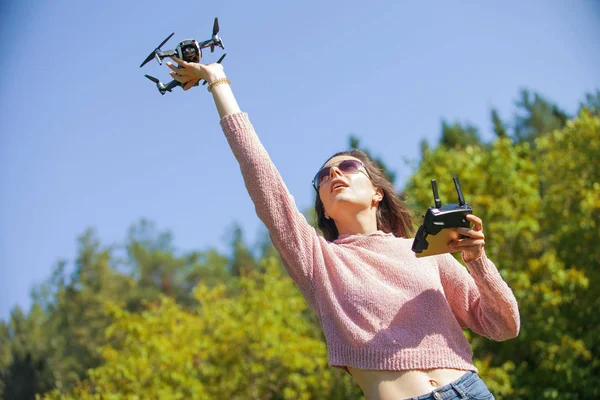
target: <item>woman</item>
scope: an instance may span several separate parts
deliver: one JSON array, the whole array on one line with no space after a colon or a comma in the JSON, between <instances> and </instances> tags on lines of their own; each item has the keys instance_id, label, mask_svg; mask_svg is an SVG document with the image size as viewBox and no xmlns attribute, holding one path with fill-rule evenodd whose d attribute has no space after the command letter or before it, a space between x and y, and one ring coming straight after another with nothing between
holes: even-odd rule
<instances>
[{"instance_id":1,"label":"woman","mask_svg":"<svg viewBox=\"0 0 600 400\"><path fill-rule=\"evenodd\" d=\"M484 238L482 222L477 216L468 216L474 227L456 229L465 237L449 244L453 251L461 251L470 273L449 254L420 258L415 258L408 235L410 228L410 213L396 197L392 186L364 153L357 151L336 154L316 173L313 184L317 192L316 210L324 236L317 234L298 210L279 174L259 140L245 113L241 113L221 65L188 63L173 57L179 68L170 63L171 74L187 90L202 79L207 81L221 119L221 125L242 172L247 189L290 275L319 317L326 338L330 365L348 371L362 389L367 400L494 398L476 373L471 349L460 327L467 327L480 334L499 341L515 337L520 329L518 306L513 294L483 250Z\"/></svg>"}]
</instances>

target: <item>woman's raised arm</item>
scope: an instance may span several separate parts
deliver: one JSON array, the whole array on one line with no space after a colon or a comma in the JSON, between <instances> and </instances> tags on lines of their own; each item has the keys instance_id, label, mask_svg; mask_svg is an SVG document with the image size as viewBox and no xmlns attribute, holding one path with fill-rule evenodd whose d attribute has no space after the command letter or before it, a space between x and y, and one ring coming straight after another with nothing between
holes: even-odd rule
<instances>
[{"instance_id":1,"label":"woman's raised arm","mask_svg":"<svg viewBox=\"0 0 600 400\"><path fill-rule=\"evenodd\" d=\"M298 210L294 200L255 132L245 113L241 112L221 65L217 64L204 65L195 63L189 63L173 58L181 67L177 68L170 63L166 64L174 71L170 74L183 85L184 90L191 88L201 79L208 81L221 121L221 125L230 146L239 163L246 187L255 207L257 214L269 231L273 243L279 252L290 275L295 281L310 303L312 299L313 262L316 248L322 244L315 230Z\"/></svg>"}]
</instances>

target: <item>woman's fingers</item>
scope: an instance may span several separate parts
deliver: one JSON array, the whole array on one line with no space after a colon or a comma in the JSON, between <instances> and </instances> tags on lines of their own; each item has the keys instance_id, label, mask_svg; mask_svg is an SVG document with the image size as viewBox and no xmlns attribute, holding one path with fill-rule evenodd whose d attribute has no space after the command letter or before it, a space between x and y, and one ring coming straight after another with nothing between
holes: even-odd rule
<instances>
[{"instance_id":1,"label":"woman's fingers","mask_svg":"<svg viewBox=\"0 0 600 400\"><path fill-rule=\"evenodd\" d=\"M479 238L483 239L485 237L483 231L470 228L462 227L458 227L460 228L455 228L455 231L460 234L466 236L474 238Z\"/></svg>"},{"instance_id":2,"label":"woman's fingers","mask_svg":"<svg viewBox=\"0 0 600 400\"><path fill-rule=\"evenodd\" d=\"M210 73L212 69L223 70L223 67L219 64L211 64L208 66L197 63L188 63L174 56L169 57L178 65L168 62L165 64L172 70L170 73L171 77L181 83L184 90L188 90L196 84L201 79L210 80Z\"/></svg>"},{"instance_id":3,"label":"woman's fingers","mask_svg":"<svg viewBox=\"0 0 600 400\"><path fill-rule=\"evenodd\" d=\"M171 77L181 83L185 83L183 82L186 81L190 78L187 78L178 74L175 72L170 72Z\"/></svg>"},{"instance_id":4,"label":"woman's fingers","mask_svg":"<svg viewBox=\"0 0 600 400\"><path fill-rule=\"evenodd\" d=\"M458 239L450 242L449 245L452 247L460 247L481 246L485 245L485 240L483 239Z\"/></svg>"},{"instance_id":5,"label":"woman's fingers","mask_svg":"<svg viewBox=\"0 0 600 400\"><path fill-rule=\"evenodd\" d=\"M186 91L193 87L197 82L198 81L191 80L187 82L186 82L183 87L184 91Z\"/></svg>"},{"instance_id":6,"label":"woman's fingers","mask_svg":"<svg viewBox=\"0 0 600 400\"><path fill-rule=\"evenodd\" d=\"M193 75L193 72L187 69L183 68L178 68L174 66L170 63L167 63L167 66L172 69L172 72L170 72L171 75L184 76L189 76Z\"/></svg>"},{"instance_id":7,"label":"woman's fingers","mask_svg":"<svg viewBox=\"0 0 600 400\"><path fill-rule=\"evenodd\" d=\"M483 224L482 220L478 217L472 214L468 214L466 217L466 219L474 223L473 229L478 231L482 231L483 229Z\"/></svg>"},{"instance_id":8,"label":"woman's fingers","mask_svg":"<svg viewBox=\"0 0 600 400\"><path fill-rule=\"evenodd\" d=\"M180 59L175 56L171 56L168 58L170 58L179 65L183 67L186 67L188 63L187 62Z\"/></svg>"},{"instance_id":9,"label":"woman's fingers","mask_svg":"<svg viewBox=\"0 0 600 400\"><path fill-rule=\"evenodd\" d=\"M165 64L172 70L176 72L179 70L183 70L182 69L175 66L172 63L168 62Z\"/></svg>"},{"instance_id":10,"label":"woman's fingers","mask_svg":"<svg viewBox=\"0 0 600 400\"><path fill-rule=\"evenodd\" d=\"M476 251L485 245L485 239L457 239L459 240L454 240L448 243L449 248L454 251L461 250Z\"/></svg>"}]
</instances>

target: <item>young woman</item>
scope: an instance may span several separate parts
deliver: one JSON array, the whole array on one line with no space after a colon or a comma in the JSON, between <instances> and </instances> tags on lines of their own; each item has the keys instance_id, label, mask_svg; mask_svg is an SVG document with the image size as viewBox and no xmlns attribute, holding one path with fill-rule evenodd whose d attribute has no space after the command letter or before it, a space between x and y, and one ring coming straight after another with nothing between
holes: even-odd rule
<instances>
[{"instance_id":1,"label":"young woman","mask_svg":"<svg viewBox=\"0 0 600 400\"><path fill-rule=\"evenodd\" d=\"M480 334L499 341L518 336L520 321L516 299L494 265L485 255L482 220L473 215L468 216L473 228L456 228L465 237L449 244L454 251L461 251L470 273L449 254L419 258L411 251L410 214L380 170L360 151L339 153L330 158L316 174L313 183L317 193L316 210L324 236L319 235L298 210L290 194L245 114L240 111L221 65L189 63L173 58L180 68L168 63L173 77L187 90L201 79L208 81L227 140L240 166L247 189L290 275L319 317L326 338L330 365L349 372L362 389L367 400L430 399L493 399L492 395L479 377L472 361L472 352L461 328L467 327Z\"/></svg>"}]
</instances>

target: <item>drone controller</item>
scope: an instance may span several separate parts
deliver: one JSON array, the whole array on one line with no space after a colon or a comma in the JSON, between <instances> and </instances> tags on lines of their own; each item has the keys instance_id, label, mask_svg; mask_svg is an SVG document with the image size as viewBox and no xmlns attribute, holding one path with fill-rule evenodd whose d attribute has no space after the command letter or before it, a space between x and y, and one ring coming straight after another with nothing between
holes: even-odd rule
<instances>
[{"instance_id":1,"label":"drone controller","mask_svg":"<svg viewBox=\"0 0 600 400\"><path fill-rule=\"evenodd\" d=\"M417 257L422 257L451 252L448 247L448 243L453 240L462 238L464 236L449 228L470 227L470 223L466 218L467 214L472 214L472 207L465 200L457 177L453 177L454 182L458 196L458 204L449 204L442 206L438 193L436 179L431 180L432 189L434 198L434 206L428 208L427 212L423 215L424 219L415 236L412 247Z\"/></svg>"}]
</instances>

